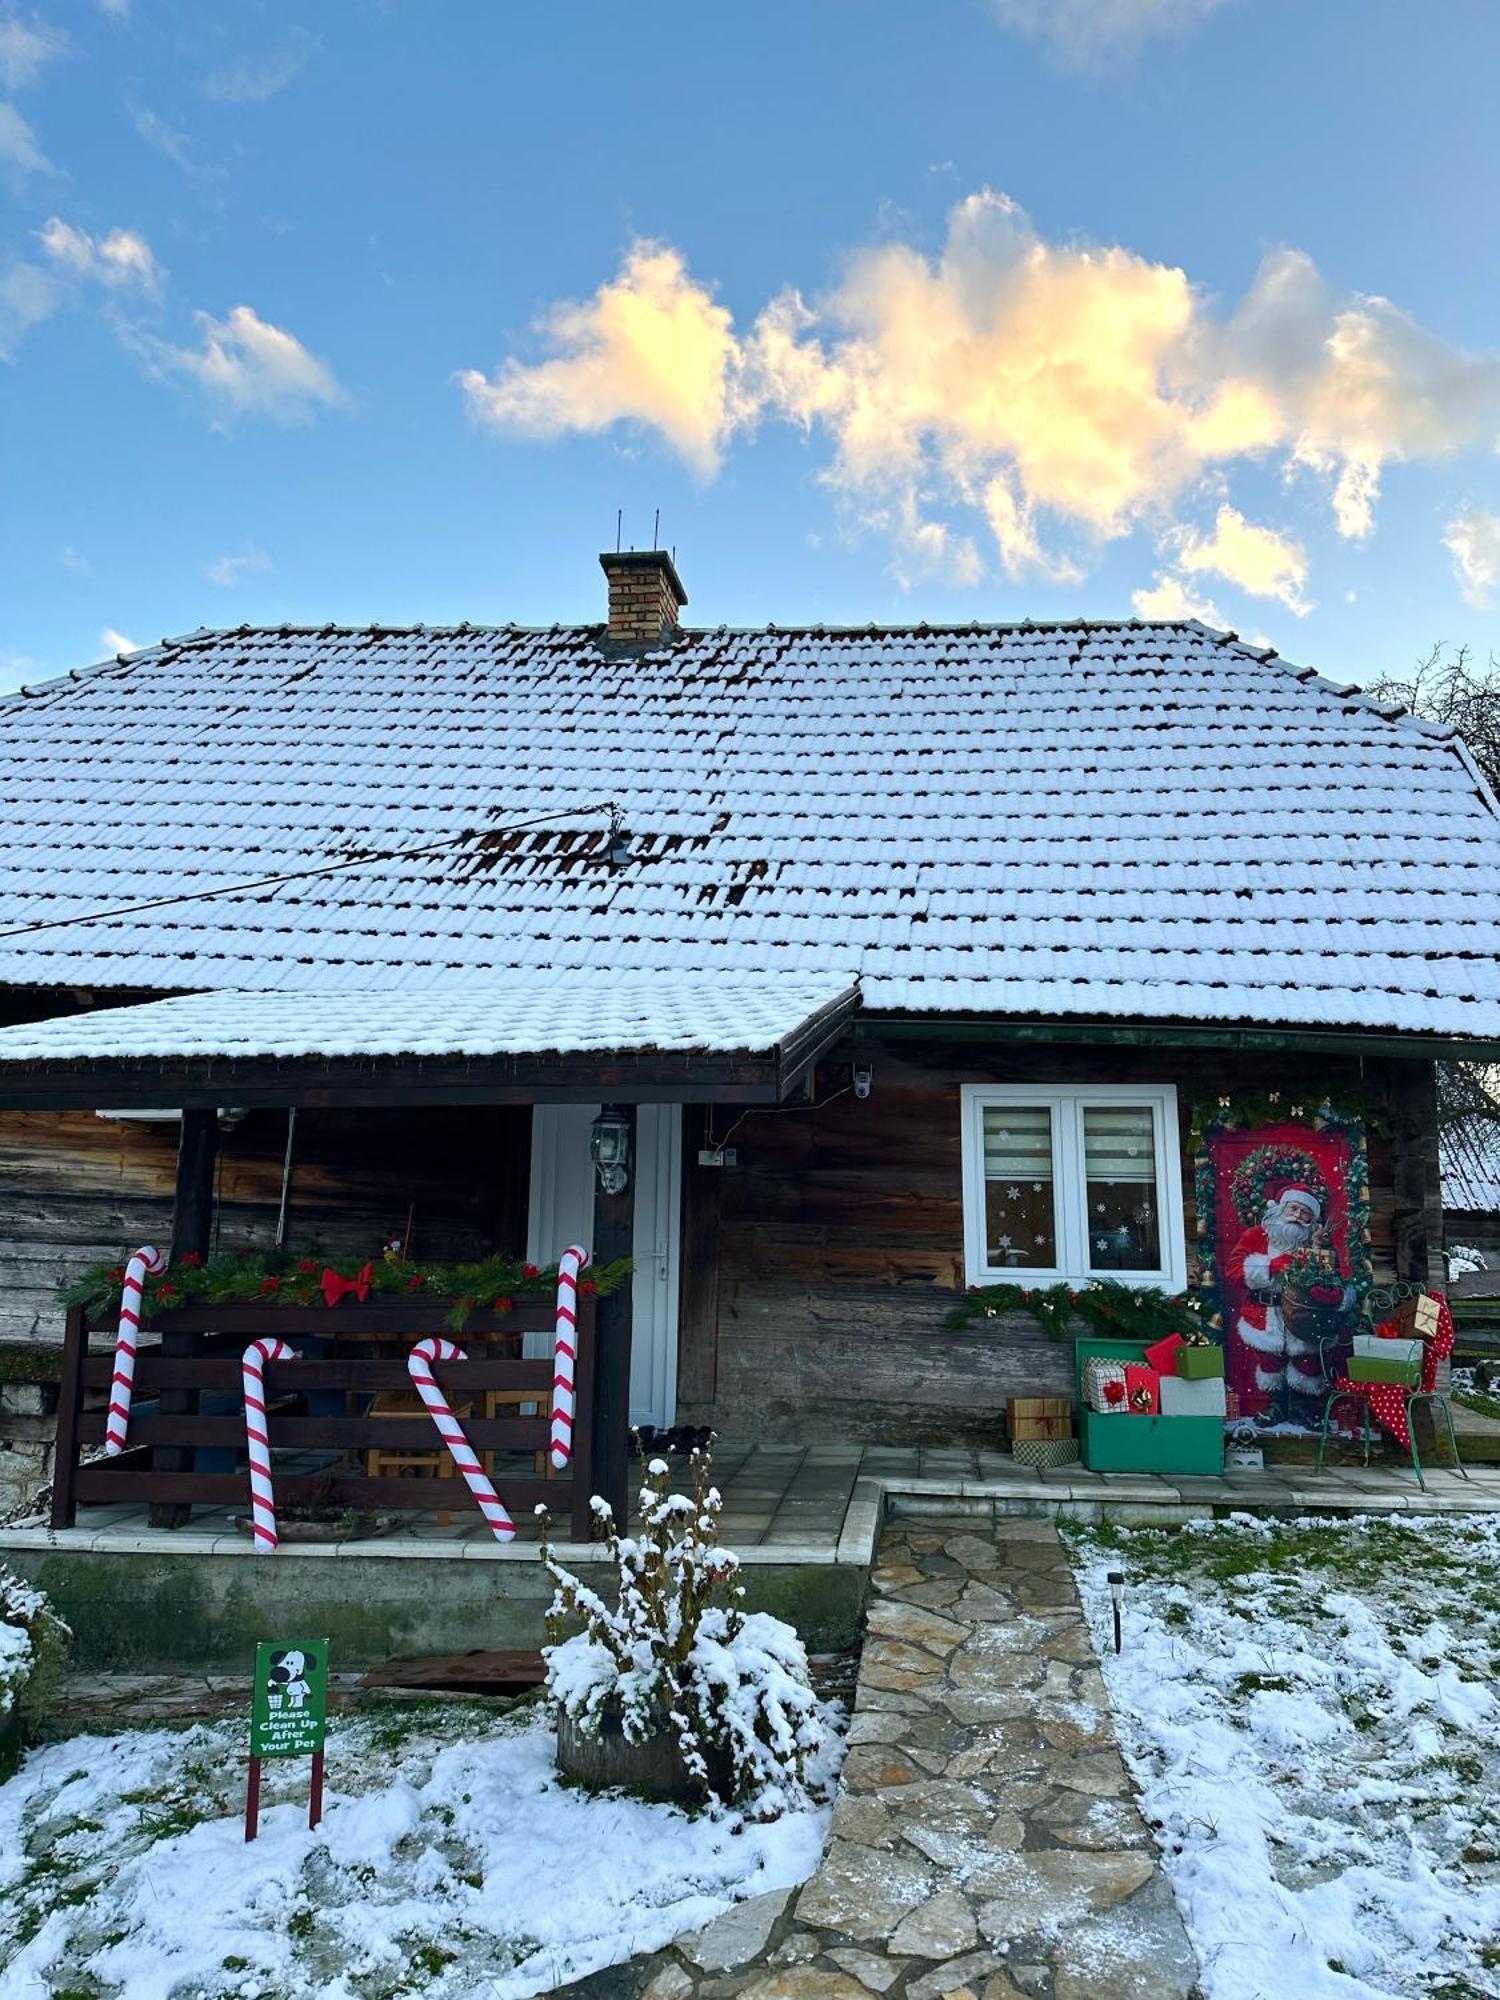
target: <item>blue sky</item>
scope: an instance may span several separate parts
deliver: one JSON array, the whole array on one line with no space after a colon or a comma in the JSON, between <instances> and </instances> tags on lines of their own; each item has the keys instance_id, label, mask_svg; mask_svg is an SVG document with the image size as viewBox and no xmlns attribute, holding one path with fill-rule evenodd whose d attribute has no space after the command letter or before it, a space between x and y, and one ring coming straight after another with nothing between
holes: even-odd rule
<instances>
[{"instance_id":1,"label":"blue sky","mask_svg":"<svg viewBox=\"0 0 1500 2000\"><path fill-rule=\"evenodd\" d=\"M1347 679L1405 667L1436 640L1490 644L1500 588L1500 378L1491 94L1500 66L1500 8L1481 0L1033 0L549 7L327 0L306 8L184 0L0 1L0 685L91 662L116 642L239 622L592 620L602 609L597 553L624 509L626 541L648 542L656 508L703 624L1201 613Z\"/></svg>"}]
</instances>

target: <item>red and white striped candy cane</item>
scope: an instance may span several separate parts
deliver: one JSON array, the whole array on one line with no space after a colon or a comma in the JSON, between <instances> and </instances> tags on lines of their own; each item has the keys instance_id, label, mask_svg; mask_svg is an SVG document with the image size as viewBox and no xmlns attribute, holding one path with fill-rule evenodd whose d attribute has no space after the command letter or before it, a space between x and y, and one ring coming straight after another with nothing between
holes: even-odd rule
<instances>
[{"instance_id":1,"label":"red and white striped candy cane","mask_svg":"<svg viewBox=\"0 0 1500 2000\"><path fill-rule=\"evenodd\" d=\"M497 1540L507 1543L515 1538L515 1526L486 1474L432 1374L433 1361L464 1361L467 1357L464 1349L440 1336L418 1341L408 1357L408 1370L416 1389Z\"/></svg>"},{"instance_id":2,"label":"red and white striped candy cane","mask_svg":"<svg viewBox=\"0 0 1500 2000\"><path fill-rule=\"evenodd\" d=\"M264 1369L267 1362L298 1358L295 1350L279 1339L266 1337L251 1342L242 1355L242 1371L250 1481L254 1545L257 1553L273 1553L278 1544L264 1389Z\"/></svg>"},{"instance_id":3,"label":"red and white striped candy cane","mask_svg":"<svg viewBox=\"0 0 1500 2000\"><path fill-rule=\"evenodd\" d=\"M106 1428L105 1450L107 1455L117 1455L125 1449L132 1397L137 1335L141 1316L144 1276L158 1274L166 1268L166 1257L153 1245L144 1245L135 1251L126 1265L122 1289L122 1299Z\"/></svg>"},{"instance_id":4,"label":"red and white striped candy cane","mask_svg":"<svg viewBox=\"0 0 1500 2000\"><path fill-rule=\"evenodd\" d=\"M571 1460L573 1439L577 1284L579 1271L589 1262L589 1253L583 1246L573 1245L566 1249L559 1260L554 1353L554 1372L550 1442L550 1461L555 1470L563 1470Z\"/></svg>"}]
</instances>

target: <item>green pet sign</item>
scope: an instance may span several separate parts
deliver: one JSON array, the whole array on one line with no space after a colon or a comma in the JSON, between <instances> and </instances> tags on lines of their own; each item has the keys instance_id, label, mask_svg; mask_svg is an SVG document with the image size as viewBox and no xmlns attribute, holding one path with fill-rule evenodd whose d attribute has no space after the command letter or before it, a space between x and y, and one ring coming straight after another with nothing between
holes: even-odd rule
<instances>
[{"instance_id":1,"label":"green pet sign","mask_svg":"<svg viewBox=\"0 0 1500 2000\"><path fill-rule=\"evenodd\" d=\"M258 1828L261 1763L264 1758L312 1756L309 1826L315 1828L321 1817L327 1696L328 1644L327 1639L266 1642L257 1646L252 1699L250 1759L246 1814L246 1841L255 1839Z\"/></svg>"}]
</instances>

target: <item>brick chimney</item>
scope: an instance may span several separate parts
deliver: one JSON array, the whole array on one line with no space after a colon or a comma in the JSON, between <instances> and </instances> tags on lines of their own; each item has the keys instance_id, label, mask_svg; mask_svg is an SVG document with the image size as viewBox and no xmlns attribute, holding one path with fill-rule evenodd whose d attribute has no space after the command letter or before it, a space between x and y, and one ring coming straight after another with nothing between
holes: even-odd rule
<instances>
[{"instance_id":1,"label":"brick chimney","mask_svg":"<svg viewBox=\"0 0 1500 2000\"><path fill-rule=\"evenodd\" d=\"M678 628L679 614L688 599L670 555L664 550L632 551L601 554L599 560L608 580L608 639L618 643L634 645L655 645L674 636Z\"/></svg>"}]
</instances>

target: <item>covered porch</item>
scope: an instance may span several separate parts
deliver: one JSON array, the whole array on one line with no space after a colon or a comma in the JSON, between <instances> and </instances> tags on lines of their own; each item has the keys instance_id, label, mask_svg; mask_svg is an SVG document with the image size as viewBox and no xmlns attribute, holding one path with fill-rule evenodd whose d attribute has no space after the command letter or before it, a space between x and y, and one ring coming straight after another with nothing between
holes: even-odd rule
<instances>
[{"instance_id":1,"label":"covered porch","mask_svg":"<svg viewBox=\"0 0 1500 2000\"><path fill-rule=\"evenodd\" d=\"M349 1132L392 1112L437 1119L459 1107L478 1120L524 1109L528 1157L519 1192L459 1272L501 1256L536 1281L525 1298L435 1298L431 1268L410 1300L361 1294L357 1253L329 1267L343 1295L326 1305L299 1276L294 1305L276 1299L276 1278L259 1299L148 1296L126 1450L103 1460L117 1308L74 1305L67 1322L50 1518L54 1532L143 1521L150 1532L224 1531L249 1511L240 1358L252 1339L284 1340L292 1351L265 1362L267 1425L278 1501L378 1525L386 1545L486 1530L456 1466L423 1468L441 1449L429 1415L411 1401L406 1359L419 1338L461 1343L465 1358L442 1357L442 1390L525 1537L536 1506L547 1506L557 1534L579 1544L590 1538L589 1495L599 1493L624 1518L631 1422L667 1427L675 1420L678 1298L694 1252L684 1240L681 1185L682 1107L778 1108L810 1095L815 1065L848 1033L858 993L842 979L541 977L455 995L193 995L0 1030L0 1108L180 1116L169 1268L186 1273L223 1254L221 1111L266 1113L286 1131L275 1254L305 1247L299 1236L298 1121L337 1112ZM547 1464L554 1316L548 1272L570 1241L587 1246L600 1292L579 1298L573 1462L559 1475ZM367 1246L377 1262L390 1217L370 1216ZM425 1206L427 1189L415 1185L408 1216Z\"/></svg>"}]
</instances>

